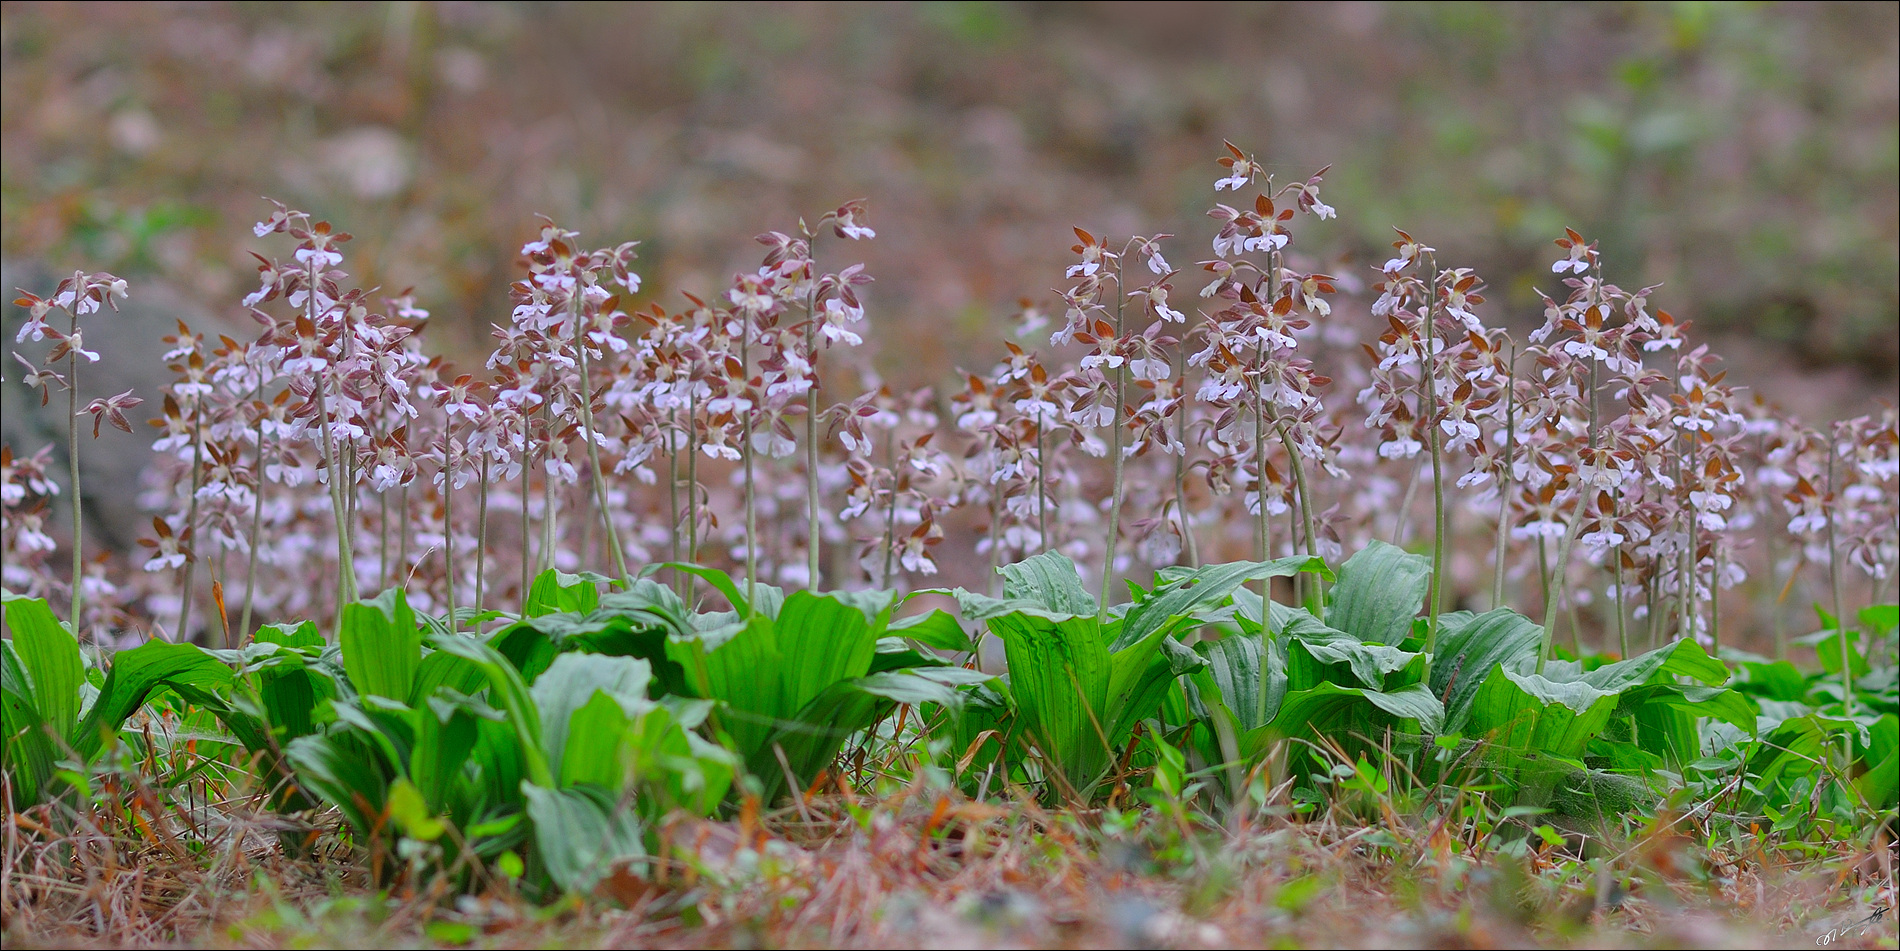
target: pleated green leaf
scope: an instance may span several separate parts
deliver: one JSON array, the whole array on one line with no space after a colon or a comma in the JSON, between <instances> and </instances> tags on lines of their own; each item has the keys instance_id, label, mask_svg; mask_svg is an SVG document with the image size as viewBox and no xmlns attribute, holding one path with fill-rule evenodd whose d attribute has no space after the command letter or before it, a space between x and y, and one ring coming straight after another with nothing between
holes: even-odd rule
<instances>
[{"instance_id":1,"label":"pleated green leaf","mask_svg":"<svg viewBox=\"0 0 1900 951\"><path fill-rule=\"evenodd\" d=\"M141 646L116 653L96 701L88 713L75 728L70 738L71 745L84 761L90 762L102 746L107 736L114 732L143 705L151 692L163 686L178 685L210 692L228 688L235 677L230 668L195 645L170 643L154 640Z\"/></svg>"},{"instance_id":2,"label":"pleated green leaf","mask_svg":"<svg viewBox=\"0 0 1900 951\"><path fill-rule=\"evenodd\" d=\"M1446 729L1451 732L1462 731L1469 717L1471 702L1492 670L1501 667L1522 673L1534 667L1541 644L1542 627L1509 608L1501 608L1472 617L1460 614L1442 616L1436 652L1432 662L1431 692L1445 701Z\"/></svg>"},{"instance_id":3,"label":"pleated green leaf","mask_svg":"<svg viewBox=\"0 0 1900 951\"><path fill-rule=\"evenodd\" d=\"M69 627L55 617L44 599L22 597L0 589L0 608L5 626L12 632L14 647L32 684L31 697L43 722L63 736L69 735L79 719L80 689L84 681L84 667L77 640Z\"/></svg>"},{"instance_id":4,"label":"pleated green leaf","mask_svg":"<svg viewBox=\"0 0 1900 951\"><path fill-rule=\"evenodd\" d=\"M422 631L400 588L390 588L375 598L345 605L339 624L339 640L345 670L357 693L405 702L410 701L421 656Z\"/></svg>"},{"instance_id":5,"label":"pleated green leaf","mask_svg":"<svg viewBox=\"0 0 1900 951\"><path fill-rule=\"evenodd\" d=\"M558 790L524 782L522 789L533 826L537 853L552 882L563 891L586 894L619 863L645 858L646 853L639 821L630 811L616 807L615 802L598 789L584 786Z\"/></svg>"},{"instance_id":6,"label":"pleated green leaf","mask_svg":"<svg viewBox=\"0 0 1900 951\"><path fill-rule=\"evenodd\" d=\"M1098 612L1098 602L1084 587L1075 564L1067 556L1052 550L998 569L1005 579L1004 592L1005 599L1018 599L1032 603L1052 613L1091 617Z\"/></svg>"},{"instance_id":7,"label":"pleated green leaf","mask_svg":"<svg viewBox=\"0 0 1900 951\"><path fill-rule=\"evenodd\" d=\"M1411 634L1413 619L1418 616L1430 587L1431 560L1375 539L1349 559L1339 570L1337 583L1332 590L1325 619L1326 625L1349 634L1360 641L1398 646Z\"/></svg>"}]
</instances>

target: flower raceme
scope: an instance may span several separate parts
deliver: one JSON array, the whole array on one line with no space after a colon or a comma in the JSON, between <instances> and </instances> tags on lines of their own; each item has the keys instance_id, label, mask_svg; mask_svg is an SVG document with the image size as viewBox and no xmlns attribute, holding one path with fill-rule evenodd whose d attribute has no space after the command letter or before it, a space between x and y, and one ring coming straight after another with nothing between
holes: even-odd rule
<instances>
[{"instance_id":1,"label":"flower raceme","mask_svg":"<svg viewBox=\"0 0 1900 951\"><path fill-rule=\"evenodd\" d=\"M878 235L861 200L756 239L759 263L674 308L648 299L632 241L597 248L545 218L520 246L521 272L498 307L489 359L463 370L423 349L429 314L411 290L389 296L350 282L347 233L281 204L257 225L256 284L241 296L256 332L214 340L181 326L164 354L174 379L160 394L88 393L71 411L103 438L143 396L157 401L150 578L118 587L123 609L153 615L195 601L173 632L201 636L220 627L206 583L216 582L267 618L323 612L350 591L406 583L423 611L507 603L543 567L627 575L647 561L732 559L752 582L853 586L948 571L939 551L968 550L999 565L1058 549L1104 578L1247 553L1258 560L1426 537L1416 497L1432 491L1432 544L1451 523L1496 537L1495 578L1460 559L1437 566L1448 592L1520 588L1531 603L1601 605L1606 629L1634 617L1651 638L1716 637L1721 591L1766 570L1778 581L1828 563L1881 580L1894 574L1892 413L1816 430L1742 399L1685 321L1656 306L1655 288L1611 284L1599 248L1573 229L1558 238L1540 325L1522 342L1495 325L1483 278L1402 230L1377 266L1359 269L1306 254L1306 230L1337 216L1323 198L1325 170L1281 186L1255 157L1229 142L1219 157L1206 260L1184 263L1170 234L1114 238L1076 227L1061 285L1047 301L1023 300L994 364L971 364L950 393L890 391L858 350L875 341L866 270L842 252ZM116 276L77 274L44 297L21 292L22 340L47 348L23 375L47 403L103 354L94 320L128 293ZM42 513L61 482L45 472L47 456L12 448L6 473L8 585L39 593L70 590L72 576L51 569ZM1767 565L1754 534L1785 536L1783 562Z\"/></svg>"}]
</instances>

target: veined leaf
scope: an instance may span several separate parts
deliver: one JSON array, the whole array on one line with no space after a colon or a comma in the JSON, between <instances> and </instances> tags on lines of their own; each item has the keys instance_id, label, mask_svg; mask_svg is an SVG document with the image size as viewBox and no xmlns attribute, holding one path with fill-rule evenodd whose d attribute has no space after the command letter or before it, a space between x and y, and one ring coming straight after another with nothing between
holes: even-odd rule
<instances>
[{"instance_id":1,"label":"veined leaf","mask_svg":"<svg viewBox=\"0 0 1900 951\"><path fill-rule=\"evenodd\" d=\"M1222 605L1247 582L1294 575L1307 570L1330 578L1331 572L1318 557L1295 556L1266 562L1243 561L1205 566L1176 577L1127 610L1118 636L1110 650L1118 650L1140 641L1155 630L1172 625L1177 620Z\"/></svg>"},{"instance_id":2,"label":"veined leaf","mask_svg":"<svg viewBox=\"0 0 1900 951\"><path fill-rule=\"evenodd\" d=\"M1049 760L1049 768L1061 771L1071 787L1070 794L1083 794L1108 768L1111 754L1107 715L1112 662L1092 616L1053 620L1019 611L990 619L987 626L1004 641L1011 688L1022 729Z\"/></svg>"},{"instance_id":3,"label":"veined leaf","mask_svg":"<svg viewBox=\"0 0 1900 951\"><path fill-rule=\"evenodd\" d=\"M1378 691L1394 691L1420 680L1424 665L1424 655L1377 643L1360 643L1349 640L1311 642L1295 637L1286 642L1288 690L1308 689L1320 682L1332 682L1344 686L1356 686Z\"/></svg>"},{"instance_id":4,"label":"veined leaf","mask_svg":"<svg viewBox=\"0 0 1900 951\"><path fill-rule=\"evenodd\" d=\"M1361 641L1392 645L1399 645L1411 634L1413 619L1418 616L1429 589L1431 565L1430 558L1409 553L1388 543L1374 540L1346 561L1339 570L1337 583L1329 594L1330 601L1325 620L1328 626L1348 633Z\"/></svg>"},{"instance_id":5,"label":"veined leaf","mask_svg":"<svg viewBox=\"0 0 1900 951\"><path fill-rule=\"evenodd\" d=\"M1580 759L1589 740L1602 731L1616 709L1617 694L1581 681L1556 682L1536 673L1522 674L1497 666L1487 676L1473 700L1467 724L1467 735L1485 737L1507 756L1504 765L1516 765L1514 759L1531 754L1568 759Z\"/></svg>"},{"instance_id":6,"label":"veined leaf","mask_svg":"<svg viewBox=\"0 0 1900 951\"><path fill-rule=\"evenodd\" d=\"M0 641L0 724L5 735L0 737L0 762L13 787L14 807L23 808L37 804L53 771L57 757L53 739L33 701L32 690L23 664L10 640Z\"/></svg>"},{"instance_id":7,"label":"veined leaf","mask_svg":"<svg viewBox=\"0 0 1900 951\"><path fill-rule=\"evenodd\" d=\"M501 719L503 715L487 704L444 686L428 696L411 721L415 726L414 746L409 755L409 777L431 807L439 813L450 805L451 794L476 744L479 719Z\"/></svg>"},{"instance_id":8,"label":"veined leaf","mask_svg":"<svg viewBox=\"0 0 1900 951\"><path fill-rule=\"evenodd\" d=\"M604 690L596 689L586 702L573 709L564 725L564 744L562 752L550 758L558 764L557 776L563 789L581 783L591 784L618 795L626 786L626 765L620 751L632 718L624 707Z\"/></svg>"},{"instance_id":9,"label":"veined leaf","mask_svg":"<svg viewBox=\"0 0 1900 951\"><path fill-rule=\"evenodd\" d=\"M1274 739L1307 737L1331 739L1344 745L1350 740L1373 742L1379 738L1372 733L1375 727L1404 720L1416 721L1425 733L1437 732L1442 720L1443 708L1422 683L1413 683L1391 693L1321 681L1306 689L1288 691L1273 721L1246 734L1246 746L1256 756Z\"/></svg>"},{"instance_id":10,"label":"veined leaf","mask_svg":"<svg viewBox=\"0 0 1900 951\"><path fill-rule=\"evenodd\" d=\"M526 781L545 787L553 787L555 778L545 752L538 708L519 674L504 656L488 645L466 637L436 635L431 640L437 650L456 654L472 662L487 675L490 691L490 702L502 709L513 729Z\"/></svg>"},{"instance_id":11,"label":"veined leaf","mask_svg":"<svg viewBox=\"0 0 1900 951\"><path fill-rule=\"evenodd\" d=\"M405 702L411 699L417 667L421 657L422 632L400 588L390 588L375 598L344 606L339 625L339 638L345 671L358 694L379 696Z\"/></svg>"},{"instance_id":12,"label":"veined leaf","mask_svg":"<svg viewBox=\"0 0 1900 951\"><path fill-rule=\"evenodd\" d=\"M1728 668L1718 660L1710 657L1694 639L1686 638L1644 654L1578 674L1574 678L1603 690L1616 692L1651 681L1654 677L1679 675L1690 676L1706 684L1717 685L1725 683L1730 675ZM1567 675L1561 679L1574 679ZM1547 675L1551 665L1547 665Z\"/></svg>"},{"instance_id":13,"label":"veined leaf","mask_svg":"<svg viewBox=\"0 0 1900 951\"><path fill-rule=\"evenodd\" d=\"M599 601L598 585L612 580L590 572L571 574L550 568L537 575L531 583L522 611L524 618L559 612L587 613L595 609Z\"/></svg>"},{"instance_id":14,"label":"veined leaf","mask_svg":"<svg viewBox=\"0 0 1900 951\"><path fill-rule=\"evenodd\" d=\"M998 569L1005 579L1004 592L1005 599L1018 599L1030 602L1052 613L1094 617L1098 610L1098 601L1085 590L1074 562L1059 552L1052 550Z\"/></svg>"},{"instance_id":15,"label":"veined leaf","mask_svg":"<svg viewBox=\"0 0 1900 951\"><path fill-rule=\"evenodd\" d=\"M1104 721L1111 747L1110 754L1131 734L1135 724L1155 714L1178 676L1205 665L1205 661L1199 654L1173 640L1168 628L1156 628L1142 640L1113 651L1110 656L1110 675Z\"/></svg>"},{"instance_id":16,"label":"veined leaf","mask_svg":"<svg viewBox=\"0 0 1900 951\"><path fill-rule=\"evenodd\" d=\"M297 738L287 746L286 755L295 768L300 782L339 809L347 820L366 836L381 830L383 812L388 796L389 765L381 759L381 749L358 731L338 725L329 731Z\"/></svg>"},{"instance_id":17,"label":"veined leaf","mask_svg":"<svg viewBox=\"0 0 1900 951\"><path fill-rule=\"evenodd\" d=\"M533 826L537 852L555 885L567 892L586 894L619 862L644 858L646 854L638 819L630 812L620 808L600 790L585 786L557 790L524 782L522 789Z\"/></svg>"},{"instance_id":18,"label":"veined leaf","mask_svg":"<svg viewBox=\"0 0 1900 951\"><path fill-rule=\"evenodd\" d=\"M55 617L43 599L22 597L0 588L0 617L12 631L14 647L32 684L31 697L41 719L63 737L70 734L79 718L80 688L84 681L84 668L77 639L69 627Z\"/></svg>"},{"instance_id":19,"label":"veined leaf","mask_svg":"<svg viewBox=\"0 0 1900 951\"><path fill-rule=\"evenodd\" d=\"M271 664L247 665L244 671L254 677L265 715L280 747L293 738L311 733L315 728L313 714L318 700L335 696L335 686L328 678L314 672L306 661L308 652L321 653L324 642L314 623L305 622L300 625L264 625L256 631L256 643L272 645L282 649L274 651Z\"/></svg>"},{"instance_id":20,"label":"veined leaf","mask_svg":"<svg viewBox=\"0 0 1900 951\"><path fill-rule=\"evenodd\" d=\"M748 611L749 603L744 593L745 585L722 570L682 562L666 562L649 565L640 571L640 577L647 578L662 570L673 569L705 580L724 596L740 619L752 613L775 617L785 598L782 589L761 583L752 585L754 596L759 600L755 611Z\"/></svg>"},{"instance_id":21,"label":"veined leaf","mask_svg":"<svg viewBox=\"0 0 1900 951\"><path fill-rule=\"evenodd\" d=\"M1868 770L1855 780L1856 787L1868 804L1875 809L1892 810L1900 796L1900 717L1893 713L1885 713L1870 727L1865 764Z\"/></svg>"},{"instance_id":22,"label":"veined leaf","mask_svg":"<svg viewBox=\"0 0 1900 951\"><path fill-rule=\"evenodd\" d=\"M869 671L879 635L873 617L866 614L866 605L830 595L818 596L801 590L787 597L774 623L776 645L782 658L779 674L782 685L781 703L791 712L803 709L813 698L837 682L864 676ZM877 613L887 618L888 602Z\"/></svg>"},{"instance_id":23,"label":"veined leaf","mask_svg":"<svg viewBox=\"0 0 1900 951\"><path fill-rule=\"evenodd\" d=\"M1446 706L1446 731L1462 732L1469 717L1471 702L1492 670L1500 667L1520 673L1528 672L1534 667L1541 642L1542 627L1509 608L1499 608L1481 615L1468 617L1442 616L1432 667L1431 690Z\"/></svg>"},{"instance_id":24,"label":"veined leaf","mask_svg":"<svg viewBox=\"0 0 1900 951\"><path fill-rule=\"evenodd\" d=\"M1737 679L1734 689L1746 694L1776 701L1797 702L1803 699L1807 691L1808 681L1794 665L1787 661L1743 660L1737 663Z\"/></svg>"},{"instance_id":25,"label":"veined leaf","mask_svg":"<svg viewBox=\"0 0 1900 951\"><path fill-rule=\"evenodd\" d=\"M565 756L568 741L570 717L593 701L597 692L603 693L620 706L629 719L654 706L646 695L652 678L651 667L647 661L630 657L606 657L567 653L557 657L547 671L534 682L530 692L539 714L543 745L548 761L558 774L566 775ZM604 787L618 791L614 785L602 783Z\"/></svg>"},{"instance_id":26,"label":"veined leaf","mask_svg":"<svg viewBox=\"0 0 1900 951\"><path fill-rule=\"evenodd\" d=\"M210 692L228 687L234 679L230 668L196 646L152 640L141 646L116 653L97 700L72 733L69 743L84 761L90 762L100 749L107 734L115 731L144 704L150 693L161 686L178 685Z\"/></svg>"},{"instance_id":27,"label":"veined leaf","mask_svg":"<svg viewBox=\"0 0 1900 951\"><path fill-rule=\"evenodd\" d=\"M969 652L974 650L974 644L952 613L939 609L925 614L891 620L886 629L887 633L911 639L928 647L952 651Z\"/></svg>"},{"instance_id":28,"label":"veined leaf","mask_svg":"<svg viewBox=\"0 0 1900 951\"><path fill-rule=\"evenodd\" d=\"M1238 636L1197 644L1194 648L1208 660L1207 666L1193 675L1204 694L1210 690L1233 715L1239 732L1244 733L1260 728L1270 722L1278 712L1287 690L1288 681L1283 659L1269 658L1263 666L1262 639L1254 636Z\"/></svg>"}]
</instances>

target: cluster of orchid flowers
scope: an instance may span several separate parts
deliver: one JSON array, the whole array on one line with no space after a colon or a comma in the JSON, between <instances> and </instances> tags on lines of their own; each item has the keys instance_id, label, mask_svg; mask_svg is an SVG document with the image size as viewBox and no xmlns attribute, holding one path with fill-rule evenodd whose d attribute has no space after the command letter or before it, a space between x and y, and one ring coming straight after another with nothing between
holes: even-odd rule
<instances>
[{"instance_id":1,"label":"cluster of orchid flowers","mask_svg":"<svg viewBox=\"0 0 1900 951\"><path fill-rule=\"evenodd\" d=\"M49 350L36 362L15 351L14 358L26 370L21 382L39 393L41 408L49 405L55 389L66 394L70 569L62 584L46 564L58 547L45 522L47 506L61 488L47 471L52 447L43 447L32 456L16 458L11 447L0 447L0 542L7 557L0 559L0 575L8 589L46 597L62 589L69 597L69 616L78 630L108 629L124 621L119 589L106 575L105 552L90 561L84 555L83 491L79 480L82 420L90 416L95 441L104 423L129 433L133 429L124 412L144 402L130 390L81 403L81 370L101 360L100 353L87 347L80 318L117 308L129 295L128 282L110 273L76 271L45 298L22 289L14 302L28 316L16 335L15 343L52 341Z\"/></svg>"},{"instance_id":2,"label":"cluster of orchid flowers","mask_svg":"<svg viewBox=\"0 0 1900 951\"><path fill-rule=\"evenodd\" d=\"M1523 346L1480 317L1486 286L1470 269L1439 267L1434 249L1401 230L1367 313L1381 325L1362 362L1343 358L1335 294L1359 282L1327 273L1291 248L1297 218L1334 218L1320 191L1326 170L1279 188L1256 159L1229 143L1210 216L1217 224L1199 293L1183 301L1160 234L1115 243L1078 228L1048 356L1021 342L941 403L929 389L894 394L860 361L821 373L831 354L864 344L863 266L820 269L812 248L825 233L846 241L875 237L855 200L794 231L761 234L762 264L677 310L634 306L636 243L591 250L551 220L521 250L527 266L484 368L465 374L420 349L428 314L412 298L349 287L340 248L350 237L281 204L255 231L296 242L289 261L258 255L259 286L243 300L261 330L254 340L206 339L181 324L166 357L176 377L162 395L146 569L171 584L111 585L102 560L76 566L101 611L143 596L148 615L177 614L174 631L249 629L252 615L318 614L366 589L404 583L418 606L456 619L506 594L492 579L516 574L519 597L538 569L629 571L657 560L743 564L746 579L797 586L897 585L902 575L935 575L947 525L974 525L973 551L994 566L1052 548L1100 570L1104 589L1133 568L1309 553L1336 559L1371 536L1411 539L1415 493L1431 487L1435 617L1446 590L1491 592L1491 603L1542 603L1547 624L1595 603L1628 652L1631 620L1652 637L1717 638L1721 594L1764 566L1777 586L1821 565L1836 588L1847 569L1884 584L1897 568L1895 413L1813 430L1734 393L1706 347L1685 346L1685 324L1603 278L1597 246L1572 230L1557 242L1563 291ZM30 456L0 453L8 588L38 593L70 587L49 564L59 544L43 518L59 489L49 448ZM80 273L45 300L28 294L26 337L54 339L54 353L27 371L45 401L90 359L77 318L125 296L124 281ZM1451 520L1490 530L1493 564L1446 556ZM74 415L126 428L130 393L78 405ZM1354 405L1326 405L1324 365L1358 393ZM1018 339L1049 328L1049 316L1025 299ZM321 566L338 580L328 589L309 583Z\"/></svg>"}]
</instances>

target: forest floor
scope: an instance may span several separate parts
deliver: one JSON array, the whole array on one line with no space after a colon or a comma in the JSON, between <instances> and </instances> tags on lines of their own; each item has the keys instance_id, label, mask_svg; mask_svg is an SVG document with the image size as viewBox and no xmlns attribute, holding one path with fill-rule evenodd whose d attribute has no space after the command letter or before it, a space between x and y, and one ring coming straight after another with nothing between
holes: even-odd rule
<instances>
[{"instance_id":1,"label":"forest floor","mask_svg":"<svg viewBox=\"0 0 1900 951\"><path fill-rule=\"evenodd\" d=\"M1456 840L1435 824L1395 815L1364 824L1341 812L1295 820L1268 816L1220 829L1173 807L1050 813L1028 802L1005 809L913 788L877 803L836 795L729 822L681 821L662 832L666 848L640 876L623 869L603 880L592 901L573 897L549 906L526 901L503 879L477 882L472 894L401 875L396 856L368 854L337 837L335 822L309 829L310 855L292 860L277 844L282 825L237 803L142 814L135 804L119 832L104 809L80 819L79 831L53 836L44 808L12 816L5 833L5 943L9 948L135 946L250 947L1668 947L1895 946L1893 852L1779 843L1764 835L1747 852L1697 836L1692 816L1664 816L1604 837L1504 824L1480 842Z\"/></svg>"}]
</instances>

